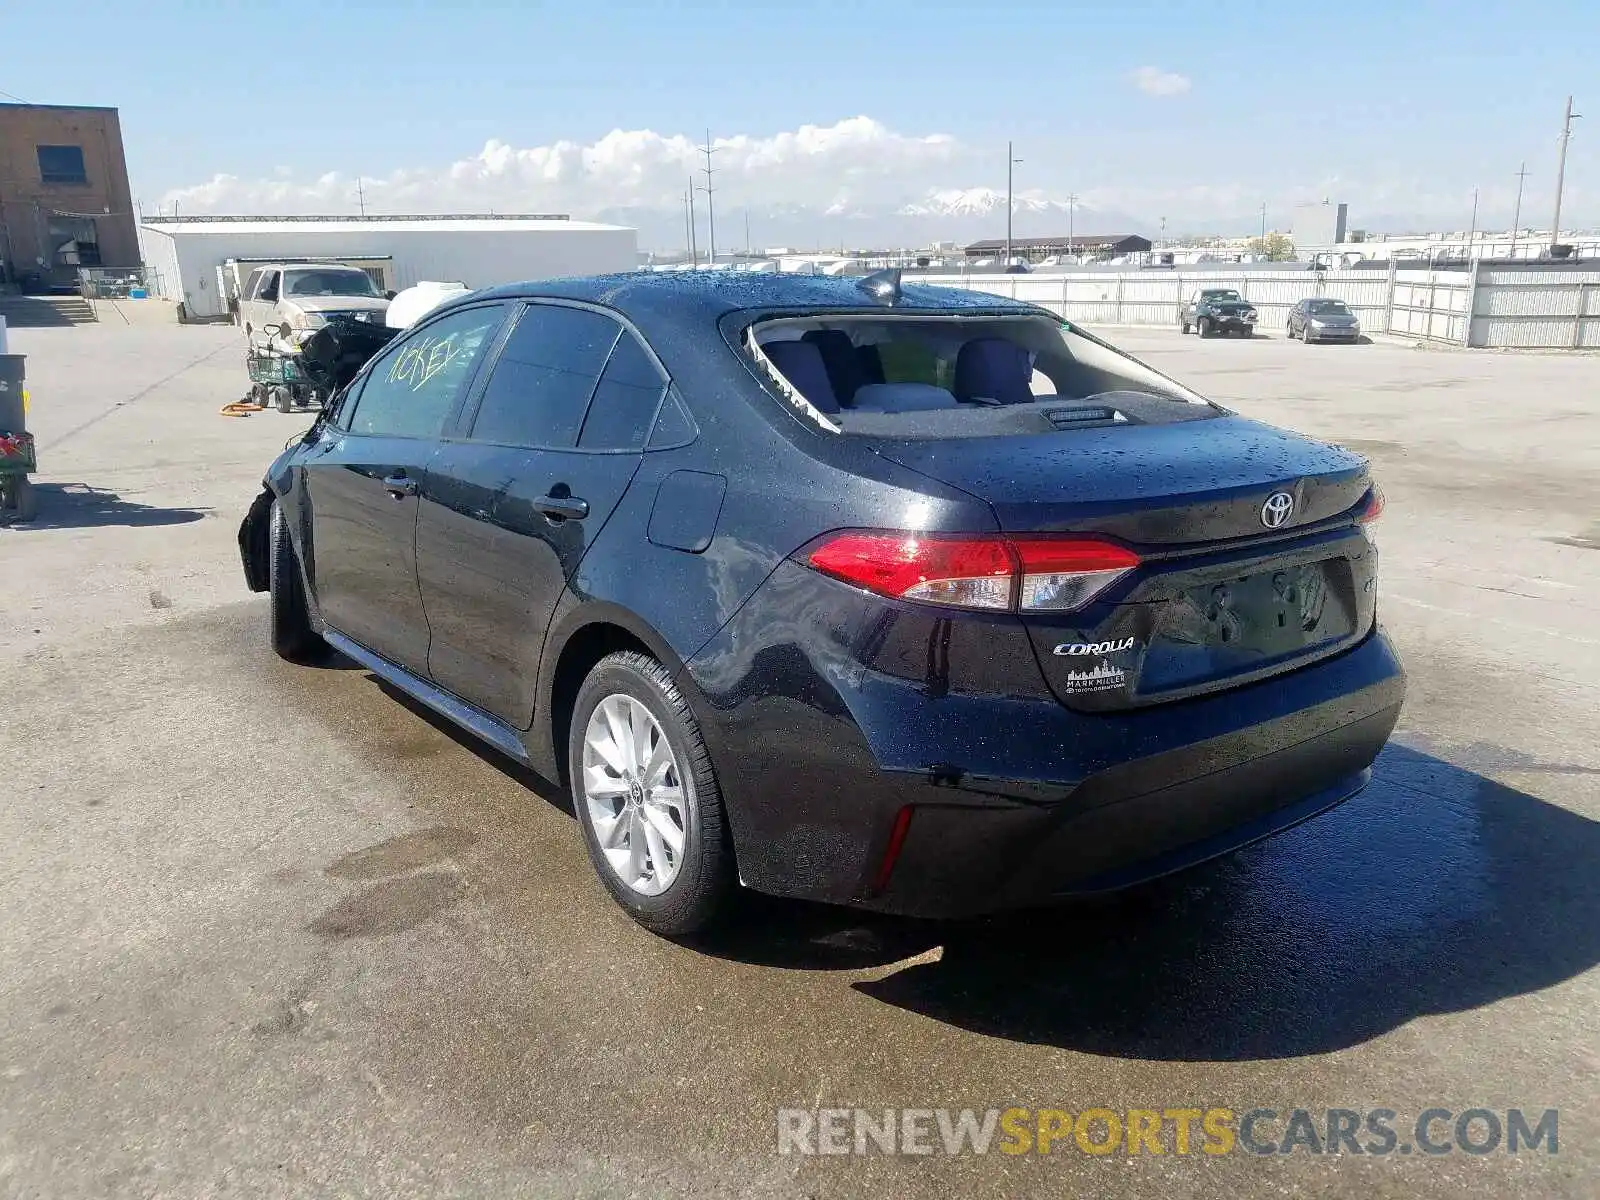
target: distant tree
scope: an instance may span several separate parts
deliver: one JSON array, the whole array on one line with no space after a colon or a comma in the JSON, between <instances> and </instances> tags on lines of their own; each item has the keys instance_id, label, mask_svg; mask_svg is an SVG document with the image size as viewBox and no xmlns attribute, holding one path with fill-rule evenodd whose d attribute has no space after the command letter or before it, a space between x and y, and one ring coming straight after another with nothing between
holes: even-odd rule
<instances>
[{"instance_id":1,"label":"distant tree","mask_svg":"<svg viewBox=\"0 0 1600 1200\"><path fill-rule=\"evenodd\" d=\"M1262 256L1271 261L1286 261L1294 258L1294 244L1287 235L1275 231L1266 235L1265 239L1259 238L1252 238L1248 245L1249 253Z\"/></svg>"}]
</instances>

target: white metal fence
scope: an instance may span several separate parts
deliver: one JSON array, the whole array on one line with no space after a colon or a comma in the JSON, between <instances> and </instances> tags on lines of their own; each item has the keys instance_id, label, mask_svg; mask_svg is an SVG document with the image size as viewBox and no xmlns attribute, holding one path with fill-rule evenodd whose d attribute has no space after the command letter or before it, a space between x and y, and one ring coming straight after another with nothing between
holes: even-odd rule
<instances>
[{"instance_id":1,"label":"white metal fence","mask_svg":"<svg viewBox=\"0 0 1600 1200\"><path fill-rule=\"evenodd\" d=\"M1084 325L1177 325L1182 302L1199 287L1232 287L1257 308L1263 330L1283 330L1290 308L1303 297L1324 296L1345 300L1367 330L1473 347L1600 348L1600 271L1558 266L1480 264L1468 270L1389 269L1316 272L1300 269L1238 272L1131 269L1050 274L916 275L906 282L967 288L1034 303Z\"/></svg>"}]
</instances>

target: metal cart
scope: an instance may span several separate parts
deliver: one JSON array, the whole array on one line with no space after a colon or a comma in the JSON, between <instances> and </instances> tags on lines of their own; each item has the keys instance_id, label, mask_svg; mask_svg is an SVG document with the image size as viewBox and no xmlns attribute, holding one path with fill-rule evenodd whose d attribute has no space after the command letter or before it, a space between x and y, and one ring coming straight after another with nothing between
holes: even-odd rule
<instances>
[{"instance_id":1,"label":"metal cart","mask_svg":"<svg viewBox=\"0 0 1600 1200\"><path fill-rule=\"evenodd\" d=\"M300 354L252 347L246 353L246 367L251 386L247 399L249 403L264 407L271 406L284 413L320 406L325 397L325 390L314 383L308 374Z\"/></svg>"}]
</instances>

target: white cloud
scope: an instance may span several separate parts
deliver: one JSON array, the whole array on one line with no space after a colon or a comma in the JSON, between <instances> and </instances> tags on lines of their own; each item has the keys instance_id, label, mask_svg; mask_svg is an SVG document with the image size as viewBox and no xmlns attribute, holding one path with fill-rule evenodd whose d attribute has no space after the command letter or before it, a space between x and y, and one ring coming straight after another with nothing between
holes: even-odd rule
<instances>
[{"instance_id":1,"label":"white cloud","mask_svg":"<svg viewBox=\"0 0 1600 1200\"><path fill-rule=\"evenodd\" d=\"M1135 86L1147 94L1159 97L1178 95L1188 91L1192 83L1188 77L1178 73L1165 71L1153 66L1143 66L1132 72L1130 77Z\"/></svg>"},{"instance_id":2,"label":"white cloud","mask_svg":"<svg viewBox=\"0 0 1600 1200\"><path fill-rule=\"evenodd\" d=\"M494 138L474 155L443 166L403 168L361 180L368 212L435 211L563 211L581 215L602 209L633 206L668 207L679 204L688 177L705 165L702 151L687 135L618 129L589 144L566 140L524 149ZM946 134L904 135L861 115L826 126L809 125L767 136L744 134L714 139L715 185L733 201L776 201L827 206L859 191L894 194L928 185L938 170L963 158L963 147ZM290 213L355 211L357 181L353 175L333 171L309 179L280 171L256 179L220 174L201 184L169 190L161 198L162 209L193 213Z\"/></svg>"}]
</instances>

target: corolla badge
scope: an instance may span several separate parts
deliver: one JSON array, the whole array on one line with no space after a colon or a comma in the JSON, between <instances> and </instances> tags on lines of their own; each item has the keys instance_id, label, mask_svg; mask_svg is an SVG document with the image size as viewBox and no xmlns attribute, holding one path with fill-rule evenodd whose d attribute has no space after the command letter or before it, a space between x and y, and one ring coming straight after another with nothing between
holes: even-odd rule
<instances>
[{"instance_id":1,"label":"corolla badge","mask_svg":"<svg viewBox=\"0 0 1600 1200\"><path fill-rule=\"evenodd\" d=\"M1134 646L1134 637L1127 637L1119 640L1111 640L1094 643L1067 643L1057 644L1052 650L1053 655L1066 657L1071 656L1101 655L1129 650Z\"/></svg>"},{"instance_id":2,"label":"corolla badge","mask_svg":"<svg viewBox=\"0 0 1600 1200\"><path fill-rule=\"evenodd\" d=\"M1269 496L1263 504L1259 514L1263 525L1270 529L1277 529L1287 523L1295 510L1295 499L1289 492L1280 491Z\"/></svg>"}]
</instances>

